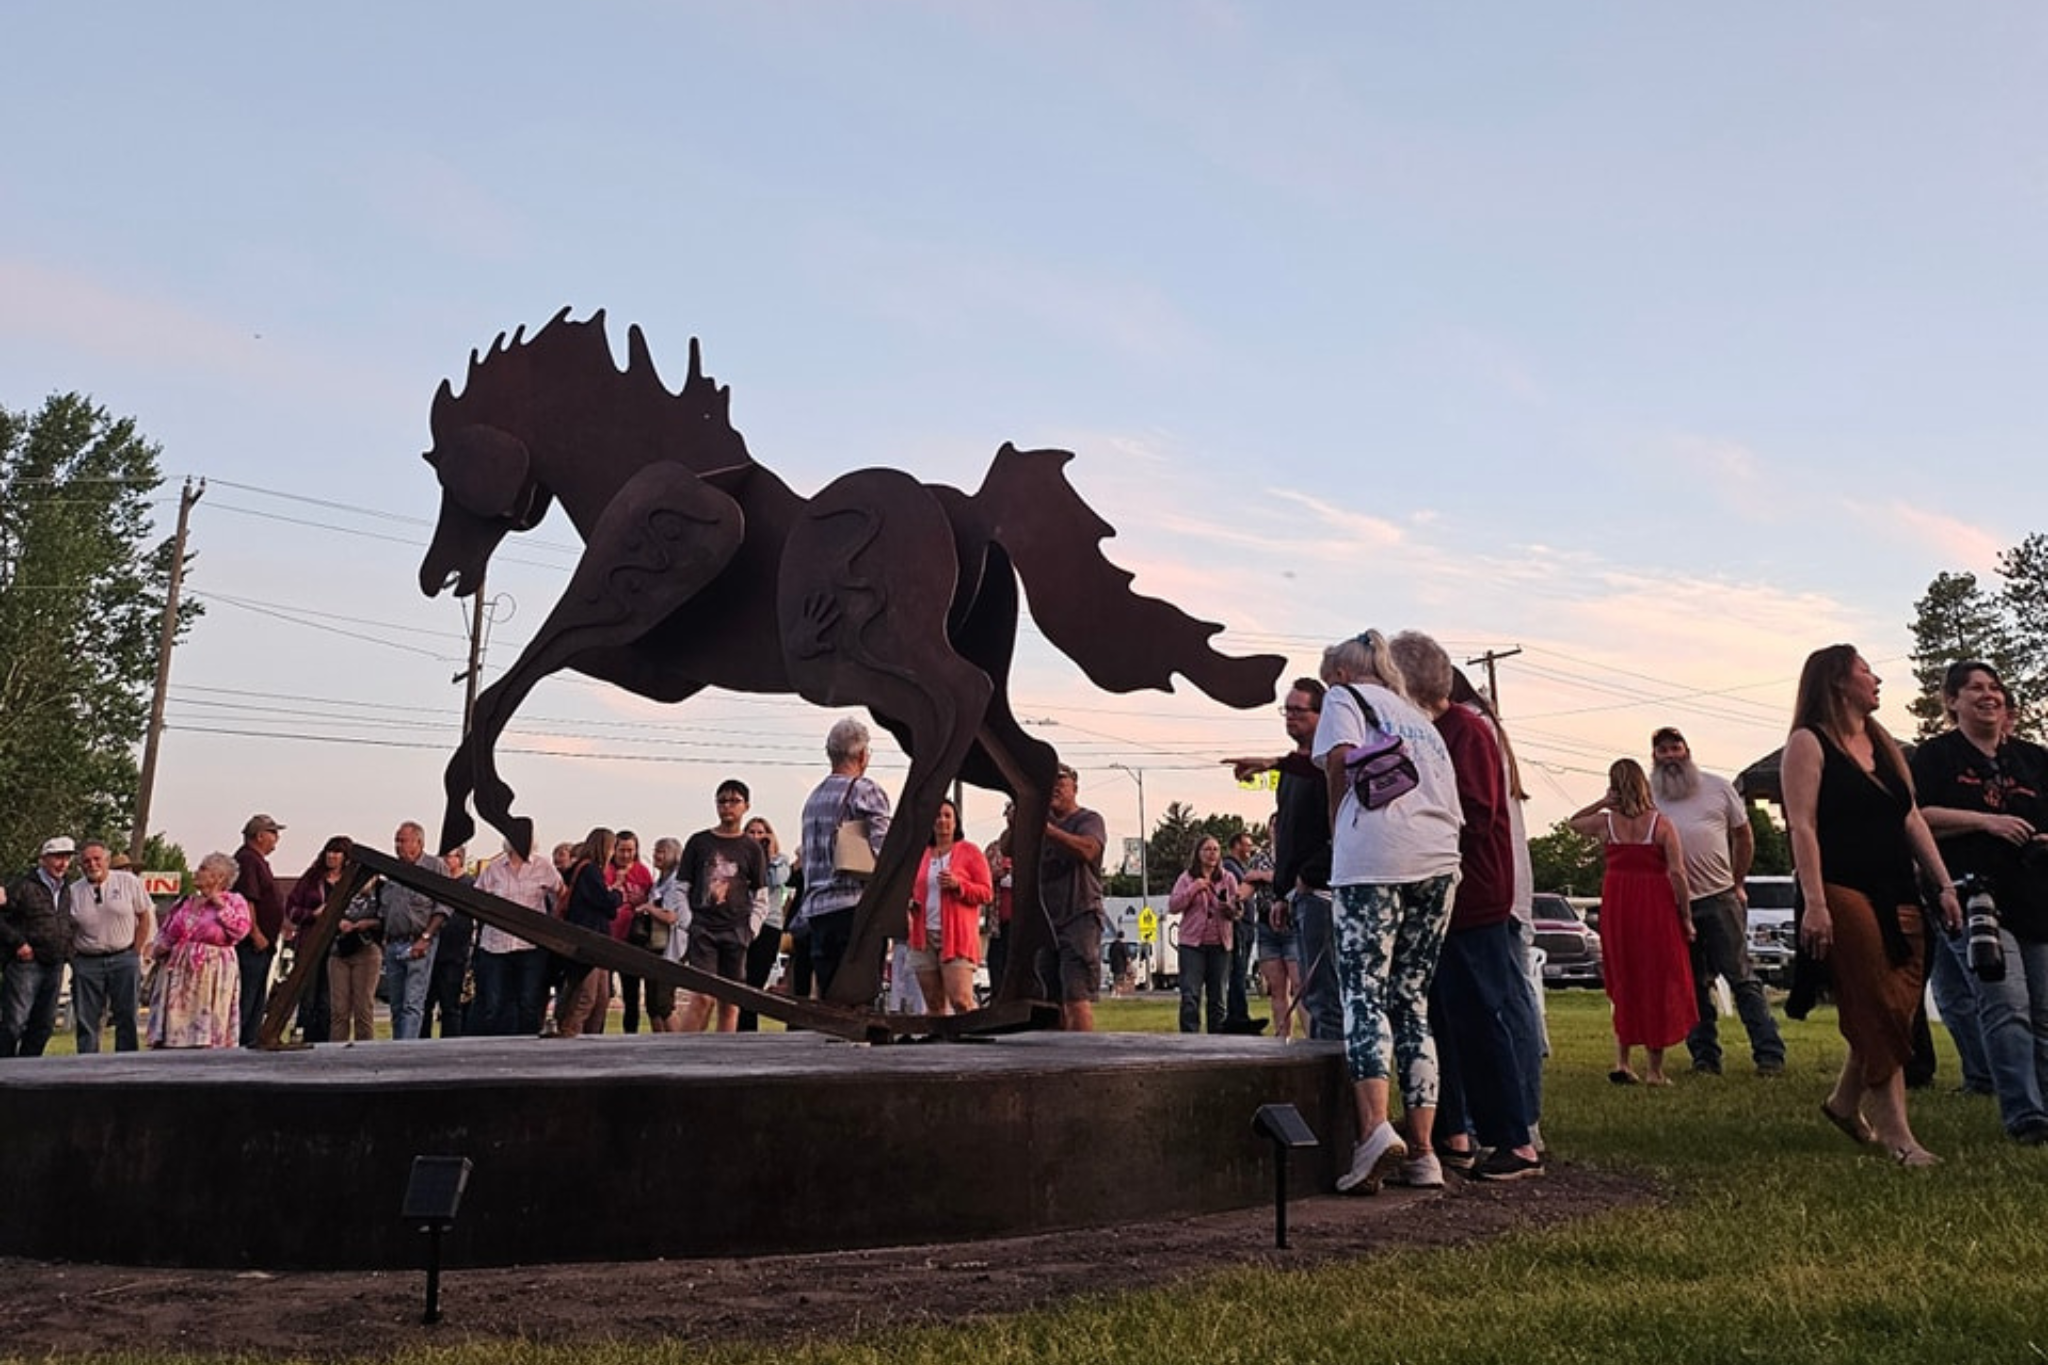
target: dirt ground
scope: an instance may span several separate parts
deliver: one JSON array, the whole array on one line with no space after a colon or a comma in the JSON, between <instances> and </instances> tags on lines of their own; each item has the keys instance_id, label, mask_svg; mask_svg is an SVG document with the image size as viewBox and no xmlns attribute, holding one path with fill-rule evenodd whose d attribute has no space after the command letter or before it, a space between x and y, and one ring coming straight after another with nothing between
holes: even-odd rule
<instances>
[{"instance_id":1,"label":"dirt ground","mask_svg":"<svg viewBox=\"0 0 2048 1365\"><path fill-rule=\"evenodd\" d=\"M557 1265L446 1272L442 1278L442 1323L422 1326L423 1272L266 1274L0 1261L0 1356L73 1355L139 1348L313 1358L387 1355L408 1346L515 1339L552 1343L673 1338L701 1344L852 1335L865 1329L977 1318L1061 1303L1081 1296L1162 1285L1237 1266L1309 1267L1406 1249L1464 1243L1658 1199L1658 1191L1639 1180L1558 1162L1541 1178L1501 1185L1453 1180L1443 1193L1389 1190L1374 1198L1323 1197L1289 1205L1290 1250L1275 1249L1272 1209L998 1241L753 1259Z\"/></svg>"}]
</instances>

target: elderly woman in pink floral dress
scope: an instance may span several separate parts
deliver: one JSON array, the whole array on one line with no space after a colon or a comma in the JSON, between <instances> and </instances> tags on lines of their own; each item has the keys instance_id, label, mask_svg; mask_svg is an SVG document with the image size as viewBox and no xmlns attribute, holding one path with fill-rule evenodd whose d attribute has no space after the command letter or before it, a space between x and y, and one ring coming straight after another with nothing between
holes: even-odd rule
<instances>
[{"instance_id":1,"label":"elderly woman in pink floral dress","mask_svg":"<svg viewBox=\"0 0 2048 1365\"><path fill-rule=\"evenodd\" d=\"M194 874L194 891L171 909L164 919L152 950L159 964L148 1029L150 1047L235 1047L239 1030L239 970L234 945L251 931L251 909L243 897L229 889L239 871L233 858L218 852L206 856Z\"/></svg>"}]
</instances>

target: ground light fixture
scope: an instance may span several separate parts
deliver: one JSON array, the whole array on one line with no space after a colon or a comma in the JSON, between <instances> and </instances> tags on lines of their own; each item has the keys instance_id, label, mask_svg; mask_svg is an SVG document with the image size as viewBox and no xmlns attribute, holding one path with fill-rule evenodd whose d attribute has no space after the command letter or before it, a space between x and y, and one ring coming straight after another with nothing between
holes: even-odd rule
<instances>
[{"instance_id":1,"label":"ground light fixture","mask_svg":"<svg viewBox=\"0 0 2048 1365\"><path fill-rule=\"evenodd\" d=\"M1288 1249L1287 1219L1288 1157L1290 1150L1316 1148L1320 1143L1295 1106L1290 1104L1266 1104L1256 1110L1251 1123L1253 1134L1267 1138L1273 1144L1275 1167L1274 1209L1275 1223L1275 1246L1280 1249Z\"/></svg>"},{"instance_id":2,"label":"ground light fixture","mask_svg":"<svg viewBox=\"0 0 2048 1365\"><path fill-rule=\"evenodd\" d=\"M429 1235L423 1324L430 1325L440 1322L439 1287L442 1234L453 1228L473 1166L469 1158L457 1156L422 1156L413 1159L400 1216L402 1221Z\"/></svg>"}]
</instances>

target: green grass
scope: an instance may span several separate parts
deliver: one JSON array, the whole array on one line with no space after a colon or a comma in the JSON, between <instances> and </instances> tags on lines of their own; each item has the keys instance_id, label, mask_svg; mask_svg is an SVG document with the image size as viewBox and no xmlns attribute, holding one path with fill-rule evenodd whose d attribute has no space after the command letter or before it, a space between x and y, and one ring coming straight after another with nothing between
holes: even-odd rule
<instances>
[{"instance_id":1,"label":"green grass","mask_svg":"<svg viewBox=\"0 0 2048 1365\"><path fill-rule=\"evenodd\" d=\"M1947 1053L1940 1085L1911 1099L1915 1131L1948 1161L1933 1171L1904 1171L1852 1147L1815 1112L1843 1052L1830 1014L1785 1024L1790 1074L1770 1082L1749 1075L1739 1025L1726 1021L1729 1075L1694 1079L1679 1062L1669 1090L1610 1086L1605 999L1592 993L1550 996L1553 1041L1544 1129L1555 1158L1648 1176L1661 1194L1656 1201L1475 1245L1387 1254L1309 1270L1239 1270L1144 1293L1108 1294L1052 1310L939 1329L904 1330L793 1347L694 1349L672 1344L422 1350L404 1359L450 1365L645 1365L666 1361L1064 1365L1069 1362L1514 1362L1773 1362L2032 1362L2048 1356L2048 1236L2048 1153L2003 1140L1991 1101L1949 1094L1958 1070ZM1104 1001L1097 1017L1106 1028L1155 1031L1171 1027L1171 1000Z\"/></svg>"}]
</instances>

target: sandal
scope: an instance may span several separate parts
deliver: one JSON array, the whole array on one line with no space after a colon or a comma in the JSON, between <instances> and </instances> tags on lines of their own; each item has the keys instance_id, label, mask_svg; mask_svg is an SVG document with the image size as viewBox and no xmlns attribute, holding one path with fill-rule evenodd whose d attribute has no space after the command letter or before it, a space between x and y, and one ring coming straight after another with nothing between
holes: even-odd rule
<instances>
[{"instance_id":1,"label":"sandal","mask_svg":"<svg viewBox=\"0 0 2048 1365\"><path fill-rule=\"evenodd\" d=\"M1892 1157L1899 1166L1906 1168L1927 1168L1941 1164L1942 1158L1922 1147L1915 1146L1898 1148L1892 1151Z\"/></svg>"},{"instance_id":2,"label":"sandal","mask_svg":"<svg viewBox=\"0 0 2048 1365\"><path fill-rule=\"evenodd\" d=\"M1845 1115L1833 1110L1824 1099L1820 1105L1820 1110L1826 1120L1853 1141L1861 1145L1874 1145L1877 1140L1875 1132L1861 1114Z\"/></svg>"},{"instance_id":3,"label":"sandal","mask_svg":"<svg viewBox=\"0 0 2048 1365\"><path fill-rule=\"evenodd\" d=\"M1639 1083L1639 1078L1631 1071L1625 1068L1617 1068L1608 1072L1608 1078L1614 1085L1632 1085Z\"/></svg>"}]
</instances>

